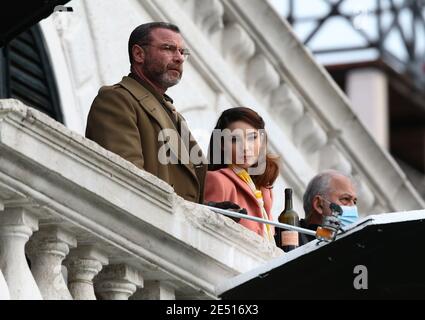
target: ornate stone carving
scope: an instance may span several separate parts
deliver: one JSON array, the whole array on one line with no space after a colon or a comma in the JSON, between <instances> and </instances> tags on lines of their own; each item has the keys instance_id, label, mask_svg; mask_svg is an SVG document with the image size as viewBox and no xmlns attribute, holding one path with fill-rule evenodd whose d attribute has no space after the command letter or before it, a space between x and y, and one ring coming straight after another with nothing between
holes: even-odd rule
<instances>
[{"instance_id":1,"label":"ornate stone carving","mask_svg":"<svg viewBox=\"0 0 425 320\"><path fill-rule=\"evenodd\" d=\"M41 230L36 233L28 244L27 251L31 261L32 267L32 272L44 299L51 300L71 300L72 298L62 274L62 261L69 252L69 247L76 247L76 239L71 235L65 231L55 226L46 226L39 229Z\"/></svg>"},{"instance_id":2,"label":"ornate stone carving","mask_svg":"<svg viewBox=\"0 0 425 320\"><path fill-rule=\"evenodd\" d=\"M137 288L143 288L143 278L141 272L125 264L119 264L115 265L107 265L95 279L95 290L98 297L103 300L127 300L132 295L133 295Z\"/></svg>"},{"instance_id":3,"label":"ornate stone carving","mask_svg":"<svg viewBox=\"0 0 425 320\"><path fill-rule=\"evenodd\" d=\"M256 54L250 61L247 68L246 80L248 88L256 90L257 93L264 97L268 96L272 91L278 87L280 82L280 78L278 72L274 68L268 59L262 54Z\"/></svg>"},{"instance_id":4,"label":"ornate stone carving","mask_svg":"<svg viewBox=\"0 0 425 320\"><path fill-rule=\"evenodd\" d=\"M84 246L70 251L71 252L65 261L68 271L68 287L74 299L79 300L96 300L92 279L98 274L102 268L102 265L106 265L108 261L107 257L101 252L90 246Z\"/></svg>"},{"instance_id":5,"label":"ornate stone carving","mask_svg":"<svg viewBox=\"0 0 425 320\"><path fill-rule=\"evenodd\" d=\"M17 300L21 299L28 300L40 300L42 297L27 263L25 255L25 245L34 231L38 228L38 219L30 213L24 208L6 208L4 212L0 212L0 268L8 285L11 300Z\"/></svg>"},{"instance_id":6,"label":"ornate stone carving","mask_svg":"<svg viewBox=\"0 0 425 320\"><path fill-rule=\"evenodd\" d=\"M222 42L222 49L224 58L230 57L236 62L240 65L244 65L255 53L255 44L248 34L239 24L235 23L230 24L225 26L223 33Z\"/></svg>"},{"instance_id":7,"label":"ornate stone carving","mask_svg":"<svg viewBox=\"0 0 425 320\"><path fill-rule=\"evenodd\" d=\"M343 156L336 146L328 143L328 144L320 150L319 170L332 169L342 172L346 174L351 174L352 168L351 164L345 156Z\"/></svg>"},{"instance_id":8,"label":"ornate stone carving","mask_svg":"<svg viewBox=\"0 0 425 320\"><path fill-rule=\"evenodd\" d=\"M283 124L284 124L283 129L285 131L291 131L293 125L302 117L303 113L303 106L300 100L285 83L281 83L279 87L272 92L270 107L271 105L271 111L276 114Z\"/></svg>"},{"instance_id":9,"label":"ornate stone carving","mask_svg":"<svg viewBox=\"0 0 425 320\"><path fill-rule=\"evenodd\" d=\"M138 290L131 298L133 300L175 300L175 289L169 284L163 281L146 281L143 289Z\"/></svg>"},{"instance_id":10,"label":"ornate stone carving","mask_svg":"<svg viewBox=\"0 0 425 320\"><path fill-rule=\"evenodd\" d=\"M209 34L213 33L218 30L223 28L223 17L224 9L221 1L217 0L210 0L206 1L203 1L202 4L198 3L195 3L194 15L194 19L197 24Z\"/></svg>"},{"instance_id":11,"label":"ornate stone carving","mask_svg":"<svg viewBox=\"0 0 425 320\"><path fill-rule=\"evenodd\" d=\"M304 115L295 125L293 131L293 139L295 143L304 153L309 154L313 153L320 149L326 144L327 138L325 131L319 126L319 124L308 115L304 113Z\"/></svg>"}]
</instances>

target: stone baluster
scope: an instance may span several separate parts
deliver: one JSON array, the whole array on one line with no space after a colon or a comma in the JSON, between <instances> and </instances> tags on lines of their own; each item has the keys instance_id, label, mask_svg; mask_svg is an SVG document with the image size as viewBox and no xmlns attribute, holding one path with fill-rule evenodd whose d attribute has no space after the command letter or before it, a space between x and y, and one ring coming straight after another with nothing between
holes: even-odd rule
<instances>
[{"instance_id":1,"label":"stone baluster","mask_svg":"<svg viewBox=\"0 0 425 320\"><path fill-rule=\"evenodd\" d=\"M279 116L275 118L282 123L281 127L289 137L292 133L292 128L295 123L300 120L303 115L303 104L293 91L289 88L287 84L281 83L277 89L272 92L271 100L270 104L272 113Z\"/></svg>"},{"instance_id":2,"label":"stone baluster","mask_svg":"<svg viewBox=\"0 0 425 320\"><path fill-rule=\"evenodd\" d=\"M108 264L108 259L105 254L104 254L97 249L91 246L83 246L72 250L64 262L68 270L68 286L72 296L76 300L96 300L93 284L93 279L100 271L104 265Z\"/></svg>"},{"instance_id":3,"label":"stone baluster","mask_svg":"<svg viewBox=\"0 0 425 320\"><path fill-rule=\"evenodd\" d=\"M69 291L62 274L62 261L69 252L69 247L76 247L77 241L72 235L58 227L54 226L42 226L39 231L34 234L27 246L27 252L31 262L31 270L44 299L49 300L73 300Z\"/></svg>"},{"instance_id":4,"label":"stone baluster","mask_svg":"<svg viewBox=\"0 0 425 320\"><path fill-rule=\"evenodd\" d=\"M201 28L207 32L207 34L211 34L223 28L223 19L224 9L221 1L217 0L210 0L206 1L203 1L202 4L195 4L194 11L194 15L195 21Z\"/></svg>"},{"instance_id":5,"label":"stone baluster","mask_svg":"<svg viewBox=\"0 0 425 320\"><path fill-rule=\"evenodd\" d=\"M102 300L126 300L135 293L137 288L143 288L143 278L141 272L125 264L117 264L115 265L109 265L104 268L95 279L95 289L97 297Z\"/></svg>"},{"instance_id":6,"label":"stone baluster","mask_svg":"<svg viewBox=\"0 0 425 320\"><path fill-rule=\"evenodd\" d=\"M340 152L336 146L329 143L320 150L320 157L319 170L332 169L339 171L346 174L351 174L352 168L350 161Z\"/></svg>"},{"instance_id":7,"label":"stone baluster","mask_svg":"<svg viewBox=\"0 0 425 320\"><path fill-rule=\"evenodd\" d=\"M5 280L2 272L0 268L0 300L9 300L10 298L9 290L7 284Z\"/></svg>"},{"instance_id":8,"label":"stone baluster","mask_svg":"<svg viewBox=\"0 0 425 320\"><path fill-rule=\"evenodd\" d=\"M232 23L225 26L223 33L222 42L222 46L223 56L226 58L231 58L239 65L245 65L248 61L255 53L255 43L244 29L238 23Z\"/></svg>"},{"instance_id":9,"label":"stone baluster","mask_svg":"<svg viewBox=\"0 0 425 320\"><path fill-rule=\"evenodd\" d=\"M32 274L29 268L25 255L25 245L34 231L38 230L38 219L25 208L6 208L5 211L0 212L0 268L2 271L9 288L10 298L14 300L41 300L42 297Z\"/></svg>"},{"instance_id":10,"label":"stone baluster","mask_svg":"<svg viewBox=\"0 0 425 320\"><path fill-rule=\"evenodd\" d=\"M129 299L134 300L176 300L175 293L175 289L169 284L163 281L154 280L156 281L145 281L144 286L142 289L136 291L136 293Z\"/></svg>"},{"instance_id":11,"label":"stone baluster","mask_svg":"<svg viewBox=\"0 0 425 320\"><path fill-rule=\"evenodd\" d=\"M269 96L273 90L279 87L280 81L280 77L278 73L269 60L262 54L257 54L249 61L246 76L246 81L249 89L254 89L261 97L265 98Z\"/></svg>"},{"instance_id":12,"label":"stone baluster","mask_svg":"<svg viewBox=\"0 0 425 320\"><path fill-rule=\"evenodd\" d=\"M294 125L293 130L293 138L295 145L299 147L304 153L308 155L314 153L320 149L326 144L327 140L327 136L325 132L315 120L311 118L308 114L304 114L302 118Z\"/></svg>"}]
</instances>

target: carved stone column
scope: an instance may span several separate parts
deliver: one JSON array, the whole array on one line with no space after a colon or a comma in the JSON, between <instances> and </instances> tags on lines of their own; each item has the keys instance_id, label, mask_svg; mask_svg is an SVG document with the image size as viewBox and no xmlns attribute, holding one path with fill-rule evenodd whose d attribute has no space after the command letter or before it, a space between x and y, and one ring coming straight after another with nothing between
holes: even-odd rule
<instances>
[{"instance_id":1,"label":"carved stone column","mask_svg":"<svg viewBox=\"0 0 425 320\"><path fill-rule=\"evenodd\" d=\"M214 32L223 28L223 20L224 8L220 0L210 0L202 3L203 5L195 4L195 10L194 15L196 23L204 30L209 34L211 34Z\"/></svg>"},{"instance_id":2,"label":"carved stone column","mask_svg":"<svg viewBox=\"0 0 425 320\"><path fill-rule=\"evenodd\" d=\"M170 285L162 281L145 281L144 288L137 291L131 298L131 300L175 300L175 292L174 288Z\"/></svg>"},{"instance_id":3,"label":"carved stone column","mask_svg":"<svg viewBox=\"0 0 425 320\"><path fill-rule=\"evenodd\" d=\"M31 270L44 299L51 300L73 300L69 291L62 274L62 261L69 252L69 247L76 247L77 242L75 238L65 231L55 226L46 226L41 228L33 237L27 246L27 251L31 261Z\"/></svg>"},{"instance_id":4,"label":"carved stone column","mask_svg":"<svg viewBox=\"0 0 425 320\"><path fill-rule=\"evenodd\" d=\"M27 300L38 300L43 299L30 270L25 255L25 245L34 231L38 229L38 221L36 217L30 213L24 208L6 208L4 212L0 212L0 267L8 286L11 299L16 300L22 299Z\"/></svg>"},{"instance_id":5,"label":"carved stone column","mask_svg":"<svg viewBox=\"0 0 425 320\"><path fill-rule=\"evenodd\" d=\"M71 250L71 252L64 262L68 270L68 287L74 299L79 300L96 300L96 297L94 293L93 282L93 278L99 273L102 268L102 266L108 264L108 258L98 250L90 246L84 246Z\"/></svg>"},{"instance_id":6,"label":"carved stone column","mask_svg":"<svg viewBox=\"0 0 425 320\"><path fill-rule=\"evenodd\" d=\"M119 264L115 265L107 265L95 279L95 287L97 298L104 300L127 300L132 295L133 295L137 288L143 287L143 280L141 272L125 264Z\"/></svg>"},{"instance_id":7,"label":"carved stone column","mask_svg":"<svg viewBox=\"0 0 425 320\"><path fill-rule=\"evenodd\" d=\"M247 67L246 80L248 88L256 90L257 95L264 98L269 97L269 94L274 90L279 87L280 83L280 76L279 74L269 60L262 54L258 53L252 58L250 60Z\"/></svg>"},{"instance_id":8,"label":"carved stone column","mask_svg":"<svg viewBox=\"0 0 425 320\"><path fill-rule=\"evenodd\" d=\"M292 137L292 129L294 125L303 115L304 108L302 102L294 92L287 84L282 82L279 87L274 90L271 95L271 99L270 104L272 114L276 115L275 119L283 125L280 126L285 133L290 137Z\"/></svg>"},{"instance_id":9,"label":"carved stone column","mask_svg":"<svg viewBox=\"0 0 425 320\"><path fill-rule=\"evenodd\" d=\"M293 129L293 139L296 145L302 150L305 155L309 155L314 154L319 150L325 145L327 141L327 137L326 133L323 128L319 125L317 121L308 114L304 114L294 126Z\"/></svg>"}]
</instances>

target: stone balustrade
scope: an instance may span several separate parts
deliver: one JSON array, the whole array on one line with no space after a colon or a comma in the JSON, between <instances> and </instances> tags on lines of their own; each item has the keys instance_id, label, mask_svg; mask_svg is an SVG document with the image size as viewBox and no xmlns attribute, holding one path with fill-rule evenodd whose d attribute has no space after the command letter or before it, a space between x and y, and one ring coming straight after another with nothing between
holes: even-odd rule
<instances>
[{"instance_id":1,"label":"stone balustrade","mask_svg":"<svg viewBox=\"0 0 425 320\"><path fill-rule=\"evenodd\" d=\"M17 100L0 100L0 226L0 299L148 299L216 299L215 288L222 281L251 269L283 253L262 238L231 220L178 197L169 185L94 143L71 131L42 113L27 107Z\"/></svg>"},{"instance_id":2,"label":"stone balustrade","mask_svg":"<svg viewBox=\"0 0 425 320\"><path fill-rule=\"evenodd\" d=\"M222 18L224 11L223 5L222 5L220 0L212 0L205 2L201 5L197 4L194 7L194 17L196 17L197 23L209 34L214 32L223 28L223 23Z\"/></svg>"},{"instance_id":3,"label":"stone balustrade","mask_svg":"<svg viewBox=\"0 0 425 320\"><path fill-rule=\"evenodd\" d=\"M76 247L77 242L75 237L55 225L43 225L40 229L31 239L27 246L26 251L31 262L31 270L40 291L44 299L71 300L72 296L62 275L62 260L68 255L70 247Z\"/></svg>"}]
</instances>

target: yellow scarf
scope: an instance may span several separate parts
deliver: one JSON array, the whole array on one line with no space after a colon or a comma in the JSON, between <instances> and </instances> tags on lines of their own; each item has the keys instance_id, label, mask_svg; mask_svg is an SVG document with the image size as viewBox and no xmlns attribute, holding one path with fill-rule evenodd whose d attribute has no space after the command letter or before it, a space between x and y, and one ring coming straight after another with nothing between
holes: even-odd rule
<instances>
[{"instance_id":1,"label":"yellow scarf","mask_svg":"<svg viewBox=\"0 0 425 320\"><path fill-rule=\"evenodd\" d=\"M255 185L255 184L249 174L245 169L238 167L234 165L229 166L236 175L249 186L253 193L258 203L261 210L262 215L264 220L269 220L268 217L267 213L264 207L264 202L261 190L258 190ZM268 240L274 243L274 239L272 233L271 234L271 229L269 224L263 224L264 227L266 232L265 231L265 236L266 236Z\"/></svg>"}]
</instances>

